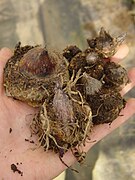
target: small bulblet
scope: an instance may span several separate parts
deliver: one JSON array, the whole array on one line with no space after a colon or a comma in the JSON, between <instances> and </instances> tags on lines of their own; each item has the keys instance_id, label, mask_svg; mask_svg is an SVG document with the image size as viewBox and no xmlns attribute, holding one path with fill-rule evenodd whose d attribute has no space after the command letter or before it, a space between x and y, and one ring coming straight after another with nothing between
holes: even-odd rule
<instances>
[{"instance_id":1,"label":"small bulblet","mask_svg":"<svg viewBox=\"0 0 135 180\"><path fill-rule=\"evenodd\" d=\"M71 45L71 46L66 47L63 51L63 56L70 62L72 58L80 52L82 51L76 46Z\"/></svg>"},{"instance_id":2,"label":"small bulblet","mask_svg":"<svg viewBox=\"0 0 135 180\"><path fill-rule=\"evenodd\" d=\"M38 107L39 106L52 95L54 91L54 87L56 83L60 77L61 76L64 82L68 79L68 75L67 66L63 56L56 52L46 50L46 49L39 46L33 47L28 46L20 47L20 43L15 50L14 54L9 60L6 65L4 71L4 85L6 90L6 94L15 98L16 99L23 101L34 107Z\"/></svg>"},{"instance_id":3,"label":"small bulblet","mask_svg":"<svg viewBox=\"0 0 135 180\"><path fill-rule=\"evenodd\" d=\"M101 89L100 92L92 96L87 96L87 101L89 104L92 110L93 116L93 124L97 124L110 123L118 117L121 111L125 106L126 102L118 92L114 92L113 90L105 89Z\"/></svg>"},{"instance_id":4,"label":"small bulblet","mask_svg":"<svg viewBox=\"0 0 135 180\"><path fill-rule=\"evenodd\" d=\"M115 38L111 37L110 34L105 31L103 27L102 27L99 34L96 38L91 39L87 39L87 41L89 45L90 48L94 49L99 52L98 53L102 54L103 57L106 58L112 57L116 52L118 48L122 43L125 39L126 35L126 33L122 34L119 36Z\"/></svg>"},{"instance_id":5,"label":"small bulblet","mask_svg":"<svg viewBox=\"0 0 135 180\"><path fill-rule=\"evenodd\" d=\"M88 95L93 95L97 93L98 91L99 93L99 91L102 87L102 83L98 80L90 76L85 72L84 72L80 81L81 83L82 88L83 86L83 92L87 98Z\"/></svg>"},{"instance_id":6,"label":"small bulblet","mask_svg":"<svg viewBox=\"0 0 135 180\"><path fill-rule=\"evenodd\" d=\"M121 90L123 87L124 86L128 84L129 83L129 79L127 73L127 71L120 65L113 62L107 62L104 67L104 71L105 75L104 76L105 86L109 86L114 88L112 89L117 89Z\"/></svg>"},{"instance_id":7,"label":"small bulblet","mask_svg":"<svg viewBox=\"0 0 135 180\"><path fill-rule=\"evenodd\" d=\"M53 61L53 58L49 57L48 51L44 48L38 47L36 47L30 50L25 54L24 55L21 59L18 64L18 67L20 67L20 71L31 73L32 75L41 76L45 76L51 74L52 72L55 68L56 62Z\"/></svg>"},{"instance_id":8,"label":"small bulblet","mask_svg":"<svg viewBox=\"0 0 135 180\"><path fill-rule=\"evenodd\" d=\"M43 104L40 109L39 114L35 117L33 121L33 125L35 126L33 129L38 127L39 131L38 132L40 142L46 151L49 149L51 149L57 153L61 156L61 152L62 150L63 154L70 148L74 149L78 143L79 144L84 143L90 131L93 126L92 121L92 114L91 109L85 101L83 105L78 103L77 99L72 98L74 97L69 97L68 93L63 90L60 88L55 88L55 93L49 103L43 103Z\"/></svg>"}]
</instances>

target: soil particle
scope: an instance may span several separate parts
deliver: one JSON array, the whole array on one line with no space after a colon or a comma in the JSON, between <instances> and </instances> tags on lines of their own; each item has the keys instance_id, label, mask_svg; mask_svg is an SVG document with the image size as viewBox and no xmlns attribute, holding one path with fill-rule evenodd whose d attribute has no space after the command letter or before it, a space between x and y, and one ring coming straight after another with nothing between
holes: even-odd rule
<instances>
[{"instance_id":1,"label":"soil particle","mask_svg":"<svg viewBox=\"0 0 135 180\"><path fill-rule=\"evenodd\" d=\"M29 141L29 140L25 138L25 141Z\"/></svg>"},{"instance_id":2,"label":"soil particle","mask_svg":"<svg viewBox=\"0 0 135 180\"><path fill-rule=\"evenodd\" d=\"M23 176L23 172L20 171L15 164L11 164L11 169L14 173L17 172L19 173L17 174L21 174L19 175Z\"/></svg>"},{"instance_id":3,"label":"soil particle","mask_svg":"<svg viewBox=\"0 0 135 180\"><path fill-rule=\"evenodd\" d=\"M9 131L10 134L12 132L12 128L10 128Z\"/></svg>"},{"instance_id":4,"label":"soil particle","mask_svg":"<svg viewBox=\"0 0 135 180\"><path fill-rule=\"evenodd\" d=\"M31 140L25 138L25 141L29 142L33 144L35 143L33 142L35 141Z\"/></svg>"}]
</instances>

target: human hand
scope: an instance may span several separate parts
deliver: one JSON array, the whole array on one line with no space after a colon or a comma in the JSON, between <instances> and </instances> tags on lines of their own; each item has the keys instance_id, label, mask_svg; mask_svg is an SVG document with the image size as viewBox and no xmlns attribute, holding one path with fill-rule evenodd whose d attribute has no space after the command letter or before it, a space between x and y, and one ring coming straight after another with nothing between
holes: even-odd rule
<instances>
[{"instance_id":1,"label":"human hand","mask_svg":"<svg viewBox=\"0 0 135 180\"><path fill-rule=\"evenodd\" d=\"M6 96L4 91L3 84L3 69L6 62L11 56L12 54L10 50L5 48L0 51L0 124L1 122L0 129L0 175L1 179L7 179L5 180L12 179L27 179L31 180L36 179L45 180L52 179L66 169L66 167L60 160L57 154L50 151L45 153L42 147L32 150L36 145L25 140L30 139L31 134L29 126L26 117L30 115L35 113L36 109L33 108L19 101L14 100ZM111 132L122 124L130 117L135 113L135 99L129 99L125 108L125 109L120 112L124 116L119 116L110 126L107 124L98 125L94 127L92 132L90 135L91 142L86 144L83 148L86 153L91 147L105 136ZM126 45L122 45L119 50L111 60L119 62L118 61L126 56L128 52L128 49ZM129 76L131 83L124 88L122 92L123 95L132 88L135 84L135 68L129 71ZM73 164L76 160L69 150L63 157L63 161L69 166ZM20 172L21 170L20 174L16 172L14 174L11 168L11 164L15 164ZM37 138L33 136L33 141L37 143Z\"/></svg>"}]
</instances>

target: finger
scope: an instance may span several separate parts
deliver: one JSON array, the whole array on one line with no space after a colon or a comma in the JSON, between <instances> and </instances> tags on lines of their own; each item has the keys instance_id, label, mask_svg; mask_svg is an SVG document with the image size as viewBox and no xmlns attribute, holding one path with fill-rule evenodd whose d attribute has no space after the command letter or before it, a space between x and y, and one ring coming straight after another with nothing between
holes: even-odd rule
<instances>
[{"instance_id":1,"label":"finger","mask_svg":"<svg viewBox=\"0 0 135 180\"><path fill-rule=\"evenodd\" d=\"M4 67L7 61L12 55L12 53L10 49L6 48L2 48L0 51L0 93L2 90L3 85L2 87L3 81L3 73Z\"/></svg>"},{"instance_id":2,"label":"finger","mask_svg":"<svg viewBox=\"0 0 135 180\"><path fill-rule=\"evenodd\" d=\"M135 86L135 67L133 68L130 70L129 69L128 76L130 80L130 83L128 84L122 89L121 93L122 97L124 95L129 91Z\"/></svg>"},{"instance_id":3,"label":"finger","mask_svg":"<svg viewBox=\"0 0 135 180\"><path fill-rule=\"evenodd\" d=\"M90 137L91 141L88 143L86 143L86 146L84 148L85 151L87 151L95 144L107 135L120 126L128 120L135 112L135 99L129 99L127 103L125 108L122 110L120 114L123 116L119 116L116 120L113 121L111 125L107 124L101 124L94 127L92 133L91 132Z\"/></svg>"},{"instance_id":4,"label":"finger","mask_svg":"<svg viewBox=\"0 0 135 180\"><path fill-rule=\"evenodd\" d=\"M0 52L0 64L4 66L6 62L12 55L12 51L8 48L5 47L1 49ZM0 66L0 68L1 68L1 67Z\"/></svg>"},{"instance_id":5,"label":"finger","mask_svg":"<svg viewBox=\"0 0 135 180\"><path fill-rule=\"evenodd\" d=\"M111 58L112 61L117 62L121 61L122 59L126 57L129 51L129 49L127 45L126 44L122 44L119 48L115 55Z\"/></svg>"}]
</instances>

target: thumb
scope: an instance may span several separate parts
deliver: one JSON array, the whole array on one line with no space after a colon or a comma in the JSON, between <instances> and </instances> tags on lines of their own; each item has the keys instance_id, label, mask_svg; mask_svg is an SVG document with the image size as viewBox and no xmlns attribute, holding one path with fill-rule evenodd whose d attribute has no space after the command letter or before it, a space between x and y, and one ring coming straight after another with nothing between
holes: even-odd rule
<instances>
[{"instance_id":1,"label":"thumb","mask_svg":"<svg viewBox=\"0 0 135 180\"><path fill-rule=\"evenodd\" d=\"M12 55L12 54L11 50L5 47L6 48L2 48L0 51L0 92L1 92L3 88L2 83L3 85L3 75L4 67L7 61Z\"/></svg>"}]
</instances>

